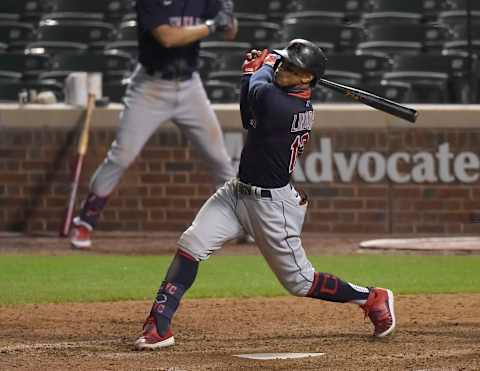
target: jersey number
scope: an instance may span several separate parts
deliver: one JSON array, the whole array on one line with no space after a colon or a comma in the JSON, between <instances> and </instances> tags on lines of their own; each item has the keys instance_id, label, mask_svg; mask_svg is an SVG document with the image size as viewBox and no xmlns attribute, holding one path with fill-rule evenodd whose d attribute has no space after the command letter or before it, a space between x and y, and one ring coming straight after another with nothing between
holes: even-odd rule
<instances>
[{"instance_id":1,"label":"jersey number","mask_svg":"<svg viewBox=\"0 0 480 371\"><path fill-rule=\"evenodd\" d=\"M297 159L299 152L303 152L304 147L305 145L308 141L310 136L308 132L301 135L297 135L294 140L291 146L291 152L289 168L289 173L292 173L294 171Z\"/></svg>"}]
</instances>

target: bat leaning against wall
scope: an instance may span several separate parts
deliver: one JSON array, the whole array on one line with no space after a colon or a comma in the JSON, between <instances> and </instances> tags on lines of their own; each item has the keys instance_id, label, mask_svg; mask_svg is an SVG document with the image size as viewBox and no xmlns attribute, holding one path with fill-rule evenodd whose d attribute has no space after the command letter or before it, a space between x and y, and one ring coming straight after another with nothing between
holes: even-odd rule
<instances>
[{"instance_id":1,"label":"bat leaning against wall","mask_svg":"<svg viewBox=\"0 0 480 371\"><path fill-rule=\"evenodd\" d=\"M69 197L60 232L60 236L64 237L68 236L69 233L75 207L77 193L85 155L87 151L89 138L89 131L93 112L95 105L95 94L89 94L87 104L85 118L78 143L75 164L72 174L72 178Z\"/></svg>"}]
</instances>

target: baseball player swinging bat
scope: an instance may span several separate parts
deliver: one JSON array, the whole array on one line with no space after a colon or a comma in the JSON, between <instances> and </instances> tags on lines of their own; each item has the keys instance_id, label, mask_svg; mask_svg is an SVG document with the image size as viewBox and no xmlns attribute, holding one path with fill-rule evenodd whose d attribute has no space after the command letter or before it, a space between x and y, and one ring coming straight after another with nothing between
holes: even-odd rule
<instances>
[{"instance_id":1,"label":"baseball player swinging bat","mask_svg":"<svg viewBox=\"0 0 480 371\"><path fill-rule=\"evenodd\" d=\"M414 123L418 115L417 111L411 108L406 107L395 102L387 99L362 90L351 87L320 78L318 79L318 83L324 86L341 93L374 108L390 114L408 121Z\"/></svg>"},{"instance_id":2,"label":"baseball player swinging bat","mask_svg":"<svg viewBox=\"0 0 480 371\"><path fill-rule=\"evenodd\" d=\"M84 158L87 150L89 138L89 131L93 110L95 106L95 94L89 94L87 103L85 120L78 143L77 150L77 156L73 173L69 198L62 225L60 236L64 237L68 236L75 206L76 199Z\"/></svg>"}]
</instances>

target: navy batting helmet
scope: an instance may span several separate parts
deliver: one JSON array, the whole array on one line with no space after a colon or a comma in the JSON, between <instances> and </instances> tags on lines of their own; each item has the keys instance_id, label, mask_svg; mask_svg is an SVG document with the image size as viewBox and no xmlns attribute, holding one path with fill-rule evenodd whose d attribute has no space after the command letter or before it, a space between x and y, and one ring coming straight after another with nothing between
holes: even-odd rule
<instances>
[{"instance_id":1,"label":"navy batting helmet","mask_svg":"<svg viewBox=\"0 0 480 371\"><path fill-rule=\"evenodd\" d=\"M285 49L277 50L273 51L286 59L295 66L313 73L315 77L311 85L315 85L318 79L323 76L325 69L327 59L323 51L316 44L304 39L295 39L290 41Z\"/></svg>"}]
</instances>

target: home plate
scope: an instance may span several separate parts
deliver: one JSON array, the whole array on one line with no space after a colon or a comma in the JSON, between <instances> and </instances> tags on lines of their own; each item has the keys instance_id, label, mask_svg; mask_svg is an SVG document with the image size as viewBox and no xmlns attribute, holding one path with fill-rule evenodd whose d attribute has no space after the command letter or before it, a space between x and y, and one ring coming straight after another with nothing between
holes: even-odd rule
<instances>
[{"instance_id":1,"label":"home plate","mask_svg":"<svg viewBox=\"0 0 480 371\"><path fill-rule=\"evenodd\" d=\"M244 354L234 355L235 357L251 359L260 360L264 360L285 359L294 359L310 357L316 357L321 356L326 354L324 353L256 353L252 354Z\"/></svg>"}]
</instances>

